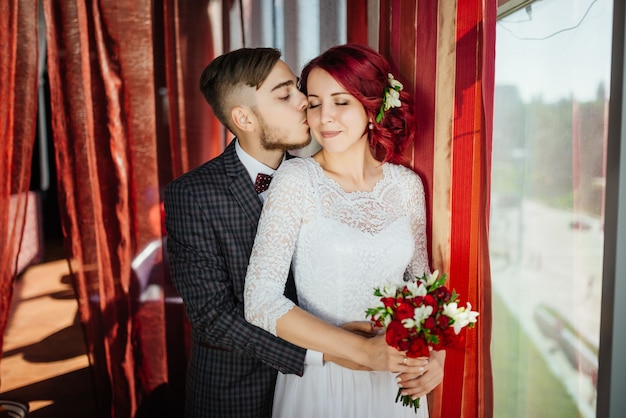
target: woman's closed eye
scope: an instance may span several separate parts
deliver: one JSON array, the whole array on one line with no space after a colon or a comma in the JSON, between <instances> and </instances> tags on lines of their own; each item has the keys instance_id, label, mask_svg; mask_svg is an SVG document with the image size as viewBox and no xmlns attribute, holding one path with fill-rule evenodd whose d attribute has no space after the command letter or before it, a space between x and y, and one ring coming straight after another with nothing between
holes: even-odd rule
<instances>
[{"instance_id":1,"label":"woman's closed eye","mask_svg":"<svg viewBox=\"0 0 626 418\"><path fill-rule=\"evenodd\" d=\"M310 102L308 106L309 109L313 109L320 106L321 104L322 103ZM349 102L345 101L341 101L339 102L335 102L334 105L337 106L345 106L349 105Z\"/></svg>"}]
</instances>

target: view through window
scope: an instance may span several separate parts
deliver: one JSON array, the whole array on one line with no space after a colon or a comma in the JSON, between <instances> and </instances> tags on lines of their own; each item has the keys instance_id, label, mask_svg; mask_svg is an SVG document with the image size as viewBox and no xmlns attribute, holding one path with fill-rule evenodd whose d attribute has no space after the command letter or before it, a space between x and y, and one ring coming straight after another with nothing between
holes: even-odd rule
<instances>
[{"instance_id":1,"label":"view through window","mask_svg":"<svg viewBox=\"0 0 626 418\"><path fill-rule=\"evenodd\" d=\"M490 244L492 276L494 290L492 355L494 368L495 406L494 417L595 417L602 277L604 181L612 23L612 0L542 0L530 3L523 8L498 20L496 38L496 81L493 144Z\"/></svg>"}]
</instances>

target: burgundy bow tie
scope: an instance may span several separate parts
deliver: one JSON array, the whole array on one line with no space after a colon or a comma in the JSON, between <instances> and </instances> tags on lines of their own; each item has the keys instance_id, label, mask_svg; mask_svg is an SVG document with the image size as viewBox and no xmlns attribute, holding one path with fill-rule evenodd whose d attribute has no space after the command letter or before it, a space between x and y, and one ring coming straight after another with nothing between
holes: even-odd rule
<instances>
[{"instance_id":1,"label":"burgundy bow tie","mask_svg":"<svg viewBox=\"0 0 626 418\"><path fill-rule=\"evenodd\" d=\"M268 189L269 186L272 179L272 176L260 173L259 173L256 178L254 186L257 193L261 193Z\"/></svg>"}]
</instances>

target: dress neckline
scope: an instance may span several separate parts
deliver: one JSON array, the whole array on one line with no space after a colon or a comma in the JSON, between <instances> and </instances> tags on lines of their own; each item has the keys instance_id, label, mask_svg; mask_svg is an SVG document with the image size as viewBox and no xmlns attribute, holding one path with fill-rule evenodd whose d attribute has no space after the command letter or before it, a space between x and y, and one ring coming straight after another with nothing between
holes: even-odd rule
<instances>
[{"instance_id":1,"label":"dress neckline","mask_svg":"<svg viewBox=\"0 0 626 418\"><path fill-rule=\"evenodd\" d=\"M307 158L312 161L314 167L318 174L323 180L327 184L341 194L345 196L368 196L377 193L378 191L389 176L388 169L388 163L382 163L383 177L377 181L371 191L364 191L358 190L350 192L345 191L337 181L327 176L320 164L312 157Z\"/></svg>"}]
</instances>

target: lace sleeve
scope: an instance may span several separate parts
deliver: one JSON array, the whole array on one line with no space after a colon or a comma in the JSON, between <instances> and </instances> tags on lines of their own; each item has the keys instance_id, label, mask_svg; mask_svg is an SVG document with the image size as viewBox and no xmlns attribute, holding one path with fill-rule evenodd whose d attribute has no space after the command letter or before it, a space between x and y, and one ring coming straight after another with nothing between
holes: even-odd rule
<instances>
[{"instance_id":1,"label":"lace sleeve","mask_svg":"<svg viewBox=\"0 0 626 418\"><path fill-rule=\"evenodd\" d=\"M299 230L302 224L305 203L310 196L310 186L305 172L294 158L284 162L274 176L265 201L249 263L244 288L244 303L246 320L276 336L276 321L294 306L293 302L284 296L284 290Z\"/></svg>"},{"instance_id":2,"label":"lace sleeve","mask_svg":"<svg viewBox=\"0 0 626 418\"><path fill-rule=\"evenodd\" d=\"M425 273L430 273L429 260L427 248L426 221L426 216L425 195L423 185L418 175L411 171L407 179L409 193L408 198L408 209L414 241L414 252L409 269L412 276L421 276Z\"/></svg>"}]
</instances>

